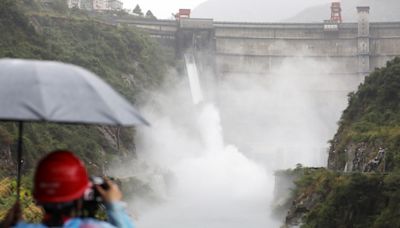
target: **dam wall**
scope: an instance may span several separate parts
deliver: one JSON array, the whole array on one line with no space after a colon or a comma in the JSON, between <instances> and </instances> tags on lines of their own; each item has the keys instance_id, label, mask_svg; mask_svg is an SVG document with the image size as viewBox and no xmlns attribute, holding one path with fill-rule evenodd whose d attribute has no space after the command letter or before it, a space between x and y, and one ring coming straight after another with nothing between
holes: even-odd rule
<instances>
[{"instance_id":1,"label":"dam wall","mask_svg":"<svg viewBox=\"0 0 400 228\"><path fill-rule=\"evenodd\" d=\"M267 74L276 66L288 59L295 58L312 59L318 63L330 66L335 74L342 76L346 75L361 78L369 73L375 68L384 66L387 61L400 54L400 22L374 23L369 22L369 7L357 7L358 17L358 23L335 23L328 21L317 23L253 23L231 22L219 22L207 19L184 18L178 21L170 20L113 20L117 24L127 24L146 31L153 37L170 46L174 46L177 58L182 58L184 51L190 49L196 53L205 60L203 67L212 67L215 74L220 77L232 74Z\"/></svg>"}]
</instances>

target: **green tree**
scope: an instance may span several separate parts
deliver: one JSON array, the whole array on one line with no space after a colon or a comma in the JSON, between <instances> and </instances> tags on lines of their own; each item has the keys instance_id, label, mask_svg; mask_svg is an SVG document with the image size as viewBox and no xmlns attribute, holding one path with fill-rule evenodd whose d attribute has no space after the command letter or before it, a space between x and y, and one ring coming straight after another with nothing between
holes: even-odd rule
<instances>
[{"instance_id":1,"label":"green tree","mask_svg":"<svg viewBox=\"0 0 400 228\"><path fill-rule=\"evenodd\" d=\"M133 11L133 13L137 14L138 15L143 16L143 13L139 5L137 4Z\"/></svg>"},{"instance_id":2,"label":"green tree","mask_svg":"<svg viewBox=\"0 0 400 228\"><path fill-rule=\"evenodd\" d=\"M159 85L163 79L165 62L161 51L156 43L138 30L124 26L116 27L83 17L66 17L55 9L53 4L40 5L47 13L35 15L31 23L31 16L25 14L23 0L0 0L0 57L6 57L55 60L75 64L86 68L96 73L132 102L140 102L147 98L145 93L152 90ZM108 162L117 161L121 158L134 153L134 131L130 129L122 129L118 134L120 140L114 143L111 137L106 136L116 134L112 129L105 130L96 126L75 126L56 124L41 124L26 124L24 142L24 170L28 173L35 165L39 158L53 149L62 148L67 148L74 151L85 161L90 164L89 169L93 171L101 171ZM12 151L11 156L15 154L15 139L17 132L14 123L0 123L0 157L7 156L7 151ZM1 167L0 174L8 175L12 174L13 163L8 163L9 167ZM41 29L36 30L33 24ZM63 0L56 0L60 4ZM52 16L47 16L50 11Z\"/></svg>"},{"instance_id":3,"label":"green tree","mask_svg":"<svg viewBox=\"0 0 400 228\"><path fill-rule=\"evenodd\" d=\"M53 6L54 10L60 13L66 13L68 10L68 6L66 1L62 0L54 0L52 4L53 4Z\"/></svg>"},{"instance_id":4,"label":"green tree","mask_svg":"<svg viewBox=\"0 0 400 228\"><path fill-rule=\"evenodd\" d=\"M149 9L146 13L145 17L148 18L153 19L157 19Z\"/></svg>"}]
</instances>

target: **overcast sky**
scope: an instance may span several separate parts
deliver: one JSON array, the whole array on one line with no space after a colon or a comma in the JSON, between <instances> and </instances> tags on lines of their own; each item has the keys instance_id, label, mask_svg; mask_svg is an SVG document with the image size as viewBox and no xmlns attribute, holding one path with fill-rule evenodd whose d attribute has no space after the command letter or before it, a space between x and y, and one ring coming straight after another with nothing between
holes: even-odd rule
<instances>
[{"instance_id":1,"label":"overcast sky","mask_svg":"<svg viewBox=\"0 0 400 228\"><path fill-rule=\"evenodd\" d=\"M188 8L192 9L198 5L207 0L123 0L124 4L124 8L133 9L138 3L142 9L142 10L144 14L147 10L151 10L156 17L162 19L166 19L170 18L172 13L176 13L181 8Z\"/></svg>"},{"instance_id":2,"label":"overcast sky","mask_svg":"<svg viewBox=\"0 0 400 228\"><path fill-rule=\"evenodd\" d=\"M191 9L208 0L123 0L124 4L124 8L133 9L138 3L142 9L144 14L147 10L151 10L156 17L160 19L167 19L171 18L171 14L178 12L178 9L183 8L189 8ZM296 7L296 13L299 6L304 6L304 8L333 1L334 0L292 0L290 6L287 5L285 1L269 0L259 0L265 3L273 4L274 7L286 7L285 11L290 11L290 8ZM231 0L238 3L242 2L246 3L246 0ZM341 1L337 0L335 1ZM284 8L281 9L284 10Z\"/></svg>"}]
</instances>

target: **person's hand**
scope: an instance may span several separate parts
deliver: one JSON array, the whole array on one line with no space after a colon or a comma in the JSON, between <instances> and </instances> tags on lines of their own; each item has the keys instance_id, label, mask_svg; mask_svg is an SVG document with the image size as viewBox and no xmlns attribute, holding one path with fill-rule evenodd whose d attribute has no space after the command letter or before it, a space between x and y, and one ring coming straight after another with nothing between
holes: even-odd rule
<instances>
[{"instance_id":1,"label":"person's hand","mask_svg":"<svg viewBox=\"0 0 400 228\"><path fill-rule=\"evenodd\" d=\"M105 189L103 188L99 185L95 185L96 190L99 192L102 197L104 201L104 202L109 203L121 201L122 197L122 193L119 188L118 185L111 181L109 178L105 177L104 179L107 185L108 185L108 189Z\"/></svg>"},{"instance_id":2,"label":"person's hand","mask_svg":"<svg viewBox=\"0 0 400 228\"><path fill-rule=\"evenodd\" d=\"M1 227L6 228L11 227L17 224L18 221L22 219L22 213L19 202L18 200L13 206L13 207L9 209L9 210L4 218L3 222L1 223Z\"/></svg>"}]
</instances>

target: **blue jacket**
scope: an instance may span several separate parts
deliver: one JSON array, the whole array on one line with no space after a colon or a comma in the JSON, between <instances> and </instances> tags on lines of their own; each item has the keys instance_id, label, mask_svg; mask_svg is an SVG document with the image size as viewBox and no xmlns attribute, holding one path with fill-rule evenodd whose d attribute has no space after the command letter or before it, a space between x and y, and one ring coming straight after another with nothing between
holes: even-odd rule
<instances>
[{"instance_id":1,"label":"blue jacket","mask_svg":"<svg viewBox=\"0 0 400 228\"><path fill-rule=\"evenodd\" d=\"M64 223L63 228L116 228L114 227L121 228L134 228L134 223L127 214L124 209L123 205L119 201L114 203L108 204L106 206L106 210L109 222L100 221L95 219L89 218L81 219L83 218L73 218L68 220ZM14 228L46 228L47 226L40 224L30 224L23 222L19 222Z\"/></svg>"}]
</instances>

